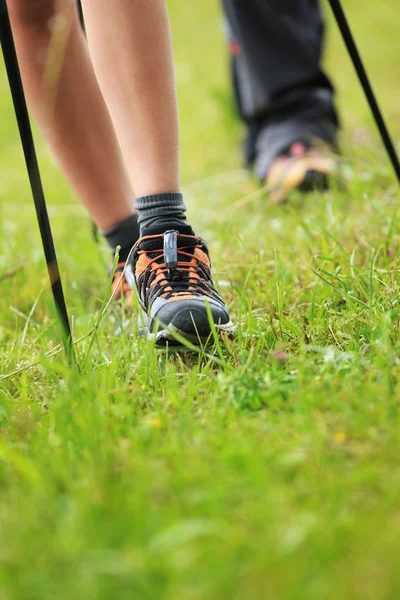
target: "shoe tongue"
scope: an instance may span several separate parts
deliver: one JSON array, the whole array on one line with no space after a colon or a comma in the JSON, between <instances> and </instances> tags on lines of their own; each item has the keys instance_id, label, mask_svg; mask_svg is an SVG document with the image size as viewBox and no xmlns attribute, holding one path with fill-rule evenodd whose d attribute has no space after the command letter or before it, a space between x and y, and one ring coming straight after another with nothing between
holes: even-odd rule
<instances>
[{"instance_id":1,"label":"shoe tongue","mask_svg":"<svg viewBox=\"0 0 400 600\"><path fill-rule=\"evenodd\" d=\"M192 235L185 235L173 230L148 238L144 238L139 245L139 250L144 251L158 264L165 264L169 270L179 271L178 263L191 263L195 248L200 243L200 239ZM178 252L181 247L183 252Z\"/></svg>"},{"instance_id":2,"label":"shoe tongue","mask_svg":"<svg viewBox=\"0 0 400 600\"><path fill-rule=\"evenodd\" d=\"M172 223L166 227L165 225L149 227L144 228L141 233L141 237L146 237L150 236L163 235L166 231L170 230L174 230L179 232L180 234L194 236L195 234L191 226L186 224L178 224Z\"/></svg>"},{"instance_id":3,"label":"shoe tongue","mask_svg":"<svg viewBox=\"0 0 400 600\"><path fill-rule=\"evenodd\" d=\"M141 250L148 252L157 251L163 252L164 244L164 235L158 235L148 239L144 239L140 242L139 246ZM177 249L184 247L188 249L184 251L190 252L190 250L199 244L199 238L192 236L179 234L177 237Z\"/></svg>"},{"instance_id":4,"label":"shoe tongue","mask_svg":"<svg viewBox=\"0 0 400 600\"><path fill-rule=\"evenodd\" d=\"M303 156L311 148L311 144L308 140L298 139L287 146L284 150L279 153L279 156L287 157L291 158L292 157L298 157Z\"/></svg>"}]
</instances>

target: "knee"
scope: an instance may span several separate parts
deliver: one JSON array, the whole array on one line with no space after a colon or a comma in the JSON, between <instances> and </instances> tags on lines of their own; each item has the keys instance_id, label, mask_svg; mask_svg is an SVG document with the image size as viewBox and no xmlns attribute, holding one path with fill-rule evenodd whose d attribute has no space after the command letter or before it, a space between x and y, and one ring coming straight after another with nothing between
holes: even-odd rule
<instances>
[{"instance_id":1,"label":"knee","mask_svg":"<svg viewBox=\"0 0 400 600\"><path fill-rule=\"evenodd\" d=\"M20 24L37 29L47 28L50 20L53 16L56 10L57 0L7 0L10 12L14 20L18 20Z\"/></svg>"}]
</instances>

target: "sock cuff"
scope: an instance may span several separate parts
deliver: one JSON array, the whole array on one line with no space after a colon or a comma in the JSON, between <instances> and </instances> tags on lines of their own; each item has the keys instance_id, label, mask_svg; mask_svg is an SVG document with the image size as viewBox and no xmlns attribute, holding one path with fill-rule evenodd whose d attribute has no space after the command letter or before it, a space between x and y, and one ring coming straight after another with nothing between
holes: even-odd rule
<instances>
[{"instance_id":1,"label":"sock cuff","mask_svg":"<svg viewBox=\"0 0 400 600\"><path fill-rule=\"evenodd\" d=\"M186 207L184 203L182 193L178 192L168 192L166 193L155 194L136 198L135 202L135 206L138 211L148 211L166 208L171 209L178 209L186 212Z\"/></svg>"}]
</instances>

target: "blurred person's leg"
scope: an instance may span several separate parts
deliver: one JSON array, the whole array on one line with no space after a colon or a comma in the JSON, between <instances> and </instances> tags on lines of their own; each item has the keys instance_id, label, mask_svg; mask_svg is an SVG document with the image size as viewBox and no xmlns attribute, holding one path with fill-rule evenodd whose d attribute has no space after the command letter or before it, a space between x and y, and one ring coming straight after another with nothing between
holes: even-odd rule
<instances>
[{"instance_id":1,"label":"blurred person's leg","mask_svg":"<svg viewBox=\"0 0 400 600\"><path fill-rule=\"evenodd\" d=\"M335 148L338 122L333 100L333 87L321 68L321 55L323 42L324 24L317 0L222 0L227 18L231 45L234 85L240 113L248 128L245 152L247 163L253 165L260 179L264 180L275 159L281 155L290 155L290 145L300 142L308 149L313 140L320 140ZM298 154L303 151L298 143L294 149Z\"/></svg>"},{"instance_id":2,"label":"blurred person's leg","mask_svg":"<svg viewBox=\"0 0 400 600\"><path fill-rule=\"evenodd\" d=\"M99 227L107 231L133 214L133 192L122 160L121 153L110 117L98 85L78 19L74 0L7 0L25 90L30 108L45 138L61 166L67 178Z\"/></svg>"},{"instance_id":3,"label":"blurred person's leg","mask_svg":"<svg viewBox=\"0 0 400 600\"><path fill-rule=\"evenodd\" d=\"M213 286L207 246L194 232L186 220L186 208L179 187L179 139L175 83L171 40L165 0L85 0L84 9L90 47L96 73L92 68L80 30L74 0L8 0L28 101L44 134L69 177L77 186L81 180L90 185L88 174L103 181L112 180L111 189L127 192L127 196L111 196L106 203L101 186L97 186L100 198L85 197L85 186L80 190L90 212L102 228L112 227L105 234L110 245L128 240L128 225L133 226L129 186L119 157L114 128L118 136L133 187L137 195L136 202L141 239L136 244L129 267L130 279L124 280L118 291L130 297L130 286L136 286L141 306L143 331L160 341L174 341L177 333L194 343L208 339L212 332L210 315L216 327L226 331L232 327L227 308ZM137 241L130 236L130 245L123 247L126 262L128 249ZM122 221L114 216L123 207L127 209ZM113 122L109 118L103 96L107 103ZM97 86L97 74L102 94ZM105 210L99 212L99 203Z\"/></svg>"}]
</instances>

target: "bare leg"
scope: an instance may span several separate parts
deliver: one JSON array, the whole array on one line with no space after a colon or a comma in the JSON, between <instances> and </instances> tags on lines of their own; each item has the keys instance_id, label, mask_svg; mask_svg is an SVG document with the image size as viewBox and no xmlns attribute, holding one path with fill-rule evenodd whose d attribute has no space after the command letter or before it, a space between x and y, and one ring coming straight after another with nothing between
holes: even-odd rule
<instances>
[{"instance_id":1,"label":"bare leg","mask_svg":"<svg viewBox=\"0 0 400 600\"><path fill-rule=\"evenodd\" d=\"M83 0L90 51L99 83L109 108L136 195L143 196L165 192L179 191L179 152L178 123L172 48L165 0Z\"/></svg>"},{"instance_id":2,"label":"bare leg","mask_svg":"<svg viewBox=\"0 0 400 600\"><path fill-rule=\"evenodd\" d=\"M107 230L133 213L133 195L129 179L126 174L119 147L110 117L98 85L79 24L74 0L7 0L25 88L30 108L69 181L99 227Z\"/></svg>"}]
</instances>

